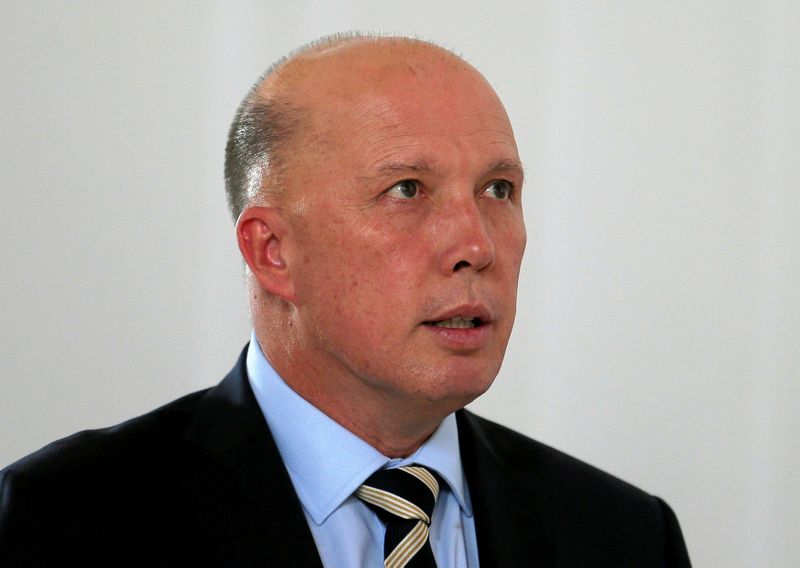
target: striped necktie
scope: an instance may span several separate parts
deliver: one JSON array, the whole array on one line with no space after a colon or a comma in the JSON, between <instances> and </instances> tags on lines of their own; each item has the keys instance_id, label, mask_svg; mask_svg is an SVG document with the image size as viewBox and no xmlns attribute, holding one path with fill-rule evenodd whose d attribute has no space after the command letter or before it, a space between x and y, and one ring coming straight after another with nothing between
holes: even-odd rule
<instances>
[{"instance_id":1,"label":"striped necktie","mask_svg":"<svg viewBox=\"0 0 800 568\"><path fill-rule=\"evenodd\" d=\"M386 534L384 544L384 568L435 568L436 566L429 540L429 527L434 508L439 492L439 479L437 475L422 466L413 465L399 468L377 471L364 482L356 492L357 496L369 505L386 524Z\"/></svg>"}]
</instances>

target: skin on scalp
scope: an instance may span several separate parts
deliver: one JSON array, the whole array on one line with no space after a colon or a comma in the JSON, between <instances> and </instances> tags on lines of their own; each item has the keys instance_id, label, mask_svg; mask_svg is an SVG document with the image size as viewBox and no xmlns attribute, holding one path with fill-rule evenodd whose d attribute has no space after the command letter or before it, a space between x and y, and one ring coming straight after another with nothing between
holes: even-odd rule
<instances>
[{"instance_id":1,"label":"skin on scalp","mask_svg":"<svg viewBox=\"0 0 800 568\"><path fill-rule=\"evenodd\" d=\"M498 372L514 320L518 274L526 239L521 204L522 172L511 126L497 95L478 72L451 53L425 42L400 38L360 38L305 53L289 61L259 87L261 97L291 97L291 106L302 111L299 127L284 151L278 197L244 209L237 227L240 247L248 263L251 310L257 339L268 360L291 388L345 427L390 457L408 456L433 432L444 417L486 391ZM486 312L481 341L464 344L426 323L461 310ZM404 194L396 183L413 179L416 193ZM515 187L509 199L496 188Z\"/></svg>"}]
</instances>

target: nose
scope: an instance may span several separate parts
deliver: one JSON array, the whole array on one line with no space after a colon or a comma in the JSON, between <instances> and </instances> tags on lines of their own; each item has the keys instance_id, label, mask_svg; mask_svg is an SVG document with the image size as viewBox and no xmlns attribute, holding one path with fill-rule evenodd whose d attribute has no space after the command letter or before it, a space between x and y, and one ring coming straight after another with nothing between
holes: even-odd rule
<instances>
[{"instance_id":1,"label":"nose","mask_svg":"<svg viewBox=\"0 0 800 568\"><path fill-rule=\"evenodd\" d=\"M496 252L494 242L488 230L486 220L477 203L473 197L452 205L443 211L439 235L440 244L443 245L441 260L441 269L447 275L462 271L482 271L494 265Z\"/></svg>"}]
</instances>

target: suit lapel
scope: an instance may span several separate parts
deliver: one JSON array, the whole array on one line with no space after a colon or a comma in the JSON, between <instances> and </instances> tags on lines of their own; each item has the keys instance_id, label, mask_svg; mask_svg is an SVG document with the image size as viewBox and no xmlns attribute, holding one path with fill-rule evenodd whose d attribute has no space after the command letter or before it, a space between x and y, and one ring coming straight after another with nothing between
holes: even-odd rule
<instances>
[{"instance_id":1,"label":"suit lapel","mask_svg":"<svg viewBox=\"0 0 800 568\"><path fill-rule=\"evenodd\" d=\"M193 450L180 489L185 506L192 510L206 543L221 563L232 566L283 566L322 567L314 541L289 476L247 381L244 353L232 372L215 388L209 391L199 405L186 436L187 443Z\"/></svg>"},{"instance_id":2,"label":"suit lapel","mask_svg":"<svg viewBox=\"0 0 800 568\"><path fill-rule=\"evenodd\" d=\"M474 514L480 564L481 568L501 568L509 566L554 566L552 523L552 509L547 488L532 475L525 475L513 464L514 442L509 436L498 439L495 431L498 427L494 424L491 432L486 426L486 422L467 411L463 410L457 413L460 449Z\"/></svg>"}]
</instances>

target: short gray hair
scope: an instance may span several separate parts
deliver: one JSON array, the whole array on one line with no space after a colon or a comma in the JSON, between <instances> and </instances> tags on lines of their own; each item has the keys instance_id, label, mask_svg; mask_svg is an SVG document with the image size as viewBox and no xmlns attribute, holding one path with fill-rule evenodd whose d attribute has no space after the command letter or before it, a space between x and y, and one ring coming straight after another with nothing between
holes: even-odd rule
<instances>
[{"instance_id":1,"label":"short gray hair","mask_svg":"<svg viewBox=\"0 0 800 568\"><path fill-rule=\"evenodd\" d=\"M268 173L276 174L281 168L280 149L293 136L299 122L299 112L280 98L263 98L256 91L256 85L251 90L238 109L229 132L225 153L225 182L228 205L234 221L236 221L244 208L257 197L262 190L263 181Z\"/></svg>"}]
</instances>

